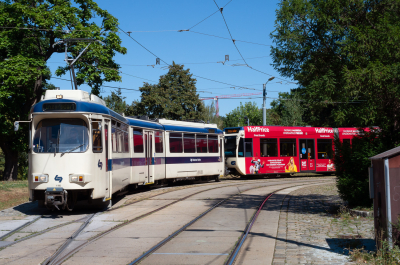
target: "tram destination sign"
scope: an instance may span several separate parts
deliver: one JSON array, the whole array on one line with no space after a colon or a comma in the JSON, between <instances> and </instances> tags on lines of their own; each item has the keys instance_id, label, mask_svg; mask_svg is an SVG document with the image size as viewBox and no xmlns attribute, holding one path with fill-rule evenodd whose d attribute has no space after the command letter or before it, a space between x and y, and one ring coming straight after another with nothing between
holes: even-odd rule
<instances>
[{"instance_id":1,"label":"tram destination sign","mask_svg":"<svg viewBox=\"0 0 400 265\"><path fill-rule=\"evenodd\" d=\"M75 111L76 109L76 104L74 103L44 103L43 106L43 111L47 112L58 111L56 112L69 111Z\"/></svg>"},{"instance_id":2,"label":"tram destination sign","mask_svg":"<svg viewBox=\"0 0 400 265\"><path fill-rule=\"evenodd\" d=\"M238 133L239 132L239 128L236 128L232 129L225 129L225 132L229 134L234 133Z\"/></svg>"}]
</instances>

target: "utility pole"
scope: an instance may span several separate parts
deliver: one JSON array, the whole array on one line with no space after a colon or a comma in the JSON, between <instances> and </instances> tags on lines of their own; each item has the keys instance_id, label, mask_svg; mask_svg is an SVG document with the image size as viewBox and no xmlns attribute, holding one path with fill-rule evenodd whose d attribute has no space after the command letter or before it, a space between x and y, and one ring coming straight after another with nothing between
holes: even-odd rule
<instances>
[{"instance_id":1,"label":"utility pole","mask_svg":"<svg viewBox=\"0 0 400 265\"><path fill-rule=\"evenodd\" d=\"M270 78L269 78L267 82L264 84L263 85L263 126L267 125L266 124L266 96L267 95L266 90L266 84L270 81L274 79L276 77L272 77Z\"/></svg>"}]
</instances>

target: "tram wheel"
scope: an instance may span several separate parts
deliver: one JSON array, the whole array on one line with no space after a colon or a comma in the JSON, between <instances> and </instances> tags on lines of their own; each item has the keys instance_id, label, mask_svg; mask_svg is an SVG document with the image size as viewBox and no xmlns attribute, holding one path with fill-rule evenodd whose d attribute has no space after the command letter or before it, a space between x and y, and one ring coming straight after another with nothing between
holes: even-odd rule
<instances>
[{"instance_id":1,"label":"tram wheel","mask_svg":"<svg viewBox=\"0 0 400 265\"><path fill-rule=\"evenodd\" d=\"M220 182L220 175L216 175L215 178L215 182Z\"/></svg>"}]
</instances>

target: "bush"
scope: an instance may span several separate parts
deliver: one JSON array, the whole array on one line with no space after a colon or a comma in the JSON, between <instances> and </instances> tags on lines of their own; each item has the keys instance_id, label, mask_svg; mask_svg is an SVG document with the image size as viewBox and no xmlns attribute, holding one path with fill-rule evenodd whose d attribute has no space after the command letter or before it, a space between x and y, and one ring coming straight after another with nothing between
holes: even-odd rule
<instances>
[{"instance_id":1,"label":"bush","mask_svg":"<svg viewBox=\"0 0 400 265\"><path fill-rule=\"evenodd\" d=\"M384 146L381 138L378 137L378 132L373 130L371 132L367 132L357 137L353 138L351 146L347 144L341 143L339 139L335 136L335 144L336 154L334 158L334 162L336 167L337 183L338 190L341 197L344 201L347 201L350 207L360 206L365 207L369 207L372 205L372 201L369 197L369 187L368 168L371 164L369 158L384 151Z\"/></svg>"}]
</instances>

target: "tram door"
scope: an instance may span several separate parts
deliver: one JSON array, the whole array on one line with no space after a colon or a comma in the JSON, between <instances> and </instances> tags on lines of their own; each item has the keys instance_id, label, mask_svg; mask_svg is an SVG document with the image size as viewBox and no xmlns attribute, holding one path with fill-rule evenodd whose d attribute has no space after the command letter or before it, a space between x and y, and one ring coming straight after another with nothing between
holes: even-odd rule
<instances>
[{"instance_id":1,"label":"tram door","mask_svg":"<svg viewBox=\"0 0 400 265\"><path fill-rule=\"evenodd\" d=\"M144 131L145 145L145 164L147 167L147 176L148 176L147 180L147 184L153 184L154 182L154 157L153 142L154 132L150 131Z\"/></svg>"},{"instance_id":2,"label":"tram door","mask_svg":"<svg viewBox=\"0 0 400 265\"><path fill-rule=\"evenodd\" d=\"M315 171L315 148L314 139L300 139L299 142L299 149L300 165L301 171Z\"/></svg>"},{"instance_id":3,"label":"tram door","mask_svg":"<svg viewBox=\"0 0 400 265\"><path fill-rule=\"evenodd\" d=\"M106 174L105 180L106 184L106 193L105 200L110 200L112 196L112 152L111 148L109 148L111 145L111 133L109 129L110 124L110 120L106 120L105 119L104 124L105 152L105 161L104 165Z\"/></svg>"}]
</instances>

